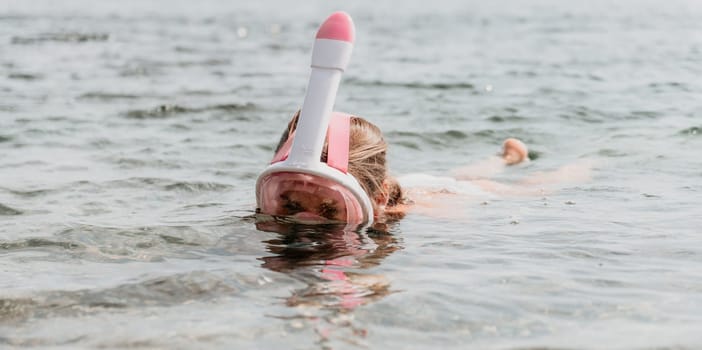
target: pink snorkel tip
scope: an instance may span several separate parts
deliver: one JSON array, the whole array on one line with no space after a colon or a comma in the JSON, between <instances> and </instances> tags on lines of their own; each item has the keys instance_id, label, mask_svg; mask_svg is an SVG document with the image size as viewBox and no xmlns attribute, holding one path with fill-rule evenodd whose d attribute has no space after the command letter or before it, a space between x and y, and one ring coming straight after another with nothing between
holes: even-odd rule
<instances>
[{"instance_id":1,"label":"pink snorkel tip","mask_svg":"<svg viewBox=\"0 0 702 350\"><path fill-rule=\"evenodd\" d=\"M316 37L318 39L327 39L343 41L353 43L355 39L355 30L352 19L347 13L339 11L334 13L328 17L318 30Z\"/></svg>"}]
</instances>

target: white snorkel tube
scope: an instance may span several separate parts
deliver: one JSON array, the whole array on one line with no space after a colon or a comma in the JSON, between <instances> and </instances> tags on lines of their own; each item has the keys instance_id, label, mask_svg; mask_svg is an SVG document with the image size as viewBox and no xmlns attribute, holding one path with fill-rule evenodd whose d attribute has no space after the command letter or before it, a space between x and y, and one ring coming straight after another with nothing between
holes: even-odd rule
<instances>
[{"instance_id":1,"label":"white snorkel tube","mask_svg":"<svg viewBox=\"0 0 702 350\"><path fill-rule=\"evenodd\" d=\"M260 174L257 181L256 190L258 207L262 208L262 199L266 178L277 173L299 173L312 175L336 182L354 197L359 211L363 212L363 222L370 224L373 220L373 206L369 197L353 176L328 165L320 161L341 77L349 62L355 37L355 28L349 15L343 12L337 12L330 15L318 30L312 53L311 72L292 145L287 159L272 164Z\"/></svg>"},{"instance_id":2,"label":"white snorkel tube","mask_svg":"<svg viewBox=\"0 0 702 350\"><path fill-rule=\"evenodd\" d=\"M348 65L353 47L354 34L354 27L350 17L342 12L336 12L329 17L318 30L312 54L311 67L311 73L297 126L296 134L289 157L290 165L304 166L313 166L319 163L322 150L342 74Z\"/></svg>"}]
</instances>

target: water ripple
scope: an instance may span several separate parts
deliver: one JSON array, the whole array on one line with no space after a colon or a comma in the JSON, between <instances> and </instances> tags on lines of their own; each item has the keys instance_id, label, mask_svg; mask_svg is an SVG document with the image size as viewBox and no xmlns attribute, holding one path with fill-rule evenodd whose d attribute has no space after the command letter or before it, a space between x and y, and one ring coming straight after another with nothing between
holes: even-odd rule
<instances>
[{"instance_id":1,"label":"water ripple","mask_svg":"<svg viewBox=\"0 0 702 350\"><path fill-rule=\"evenodd\" d=\"M376 80L369 81L351 78L346 81L349 85L380 87L400 87L412 89L422 89L445 90L453 90L462 89L476 91L475 85L465 82L436 82L432 83L416 82L395 82Z\"/></svg>"},{"instance_id":2,"label":"water ripple","mask_svg":"<svg viewBox=\"0 0 702 350\"><path fill-rule=\"evenodd\" d=\"M682 130L678 132L678 134L686 136L695 136L699 137L702 136L702 126L694 126Z\"/></svg>"},{"instance_id":3,"label":"water ripple","mask_svg":"<svg viewBox=\"0 0 702 350\"><path fill-rule=\"evenodd\" d=\"M17 215L21 215L22 213L22 211L18 210L0 203L0 215L8 216Z\"/></svg>"},{"instance_id":4,"label":"water ripple","mask_svg":"<svg viewBox=\"0 0 702 350\"><path fill-rule=\"evenodd\" d=\"M44 292L30 298L0 298L0 312L3 316L0 322L11 322L15 324L25 321L29 318L72 317L103 312L106 309L142 308L152 306L168 306L181 304L195 300L208 300L219 297L235 295L252 288L260 288L259 278L236 274L223 275L202 271L193 272L159 277L136 283L126 284L102 290L88 290Z\"/></svg>"},{"instance_id":5,"label":"water ripple","mask_svg":"<svg viewBox=\"0 0 702 350\"><path fill-rule=\"evenodd\" d=\"M0 190L7 192L19 197L24 198L33 198L43 196L55 191L57 189L42 189L24 190L20 190L2 187L0 187Z\"/></svg>"},{"instance_id":6,"label":"water ripple","mask_svg":"<svg viewBox=\"0 0 702 350\"><path fill-rule=\"evenodd\" d=\"M78 96L78 99L91 100L109 101L114 100L130 100L142 98L143 96L132 94L121 93L101 92L89 92Z\"/></svg>"},{"instance_id":7,"label":"water ripple","mask_svg":"<svg viewBox=\"0 0 702 350\"><path fill-rule=\"evenodd\" d=\"M523 166L502 168L490 179L516 187L544 177L555 181L582 158L594 159L591 180L531 197L498 196L481 205L479 197L439 203L459 213L456 220L410 212L390 235L346 234L320 228L269 232L255 214L254 184L290 114L301 103L309 71L310 40L322 19L318 11L280 0L272 2L134 0L118 2L83 0L63 2L13 0L10 11L0 18L0 124L0 347L69 348L258 348L421 348L536 349L579 348L700 348L702 272L698 240L700 197L700 77L701 44L692 33L699 28L699 8L688 3L632 0L582 2L543 0L532 2L478 2L468 10L463 1L384 3L345 2L358 28L358 45L336 98L338 109L374 116L389 144L392 173L438 173L493 154L505 137L518 136L528 144L533 162Z\"/></svg>"},{"instance_id":8,"label":"water ripple","mask_svg":"<svg viewBox=\"0 0 702 350\"><path fill-rule=\"evenodd\" d=\"M8 74L8 79L12 79L19 80L31 81L43 79L44 76L41 74L21 73L12 73Z\"/></svg>"},{"instance_id":9,"label":"water ripple","mask_svg":"<svg viewBox=\"0 0 702 350\"><path fill-rule=\"evenodd\" d=\"M433 132L391 131L385 133L387 139L392 140L393 143L401 144L413 148L420 148L420 145L437 145L441 146L448 145L453 145L459 142L464 142L469 139L471 142L486 141L493 143L503 135L500 132L489 129L480 130L471 132L467 132L462 130L450 129L451 130ZM520 130L508 130L508 133L519 134Z\"/></svg>"},{"instance_id":10,"label":"water ripple","mask_svg":"<svg viewBox=\"0 0 702 350\"><path fill-rule=\"evenodd\" d=\"M109 35L105 33L91 33L69 32L60 32L56 33L45 33L32 36L13 36L10 43L17 45L21 45L36 44L46 42L68 42L72 43L95 42L107 41L109 39Z\"/></svg>"},{"instance_id":11,"label":"water ripple","mask_svg":"<svg viewBox=\"0 0 702 350\"><path fill-rule=\"evenodd\" d=\"M163 105L150 109L142 109L127 111L124 115L125 117L133 119L161 119L184 114L192 114L213 111L223 111L227 112L238 111L250 111L255 109L257 107L252 103L246 103L244 104L220 104L201 107L187 107L176 105Z\"/></svg>"},{"instance_id":12,"label":"water ripple","mask_svg":"<svg viewBox=\"0 0 702 350\"><path fill-rule=\"evenodd\" d=\"M232 186L227 184L212 182L203 182L191 181L187 182L183 181L175 181L163 178L143 177L132 177L130 178L110 181L105 184L109 187L134 188L154 187L154 186L166 191L174 191L197 192L209 191L218 192L229 190Z\"/></svg>"},{"instance_id":13,"label":"water ripple","mask_svg":"<svg viewBox=\"0 0 702 350\"><path fill-rule=\"evenodd\" d=\"M42 238L31 238L28 239L10 242L6 242L0 241L0 250L20 250L36 248L60 248L68 250L73 250L78 249L83 247L82 245L74 242L66 241L58 241Z\"/></svg>"},{"instance_id":14,"label":"water ripple","mask_svg":"<svg viewBox=\"0 0 702 350\"><path fill-rule=\"evenodd\" d=\"M528 120L529 118L523 116L517 115L495 115L488 117L487 120L497 123L503 123L520 122Z\"/></svg>"},{"instance_id":15,"label":"water ripple","mask_svg":"<svg viewBox=\"0 0 702 350\"><path fill-rule=\"evenodd\" d=\"M226 184L217 183L211 182L177 182L164 186L164 189L168 191L176 191L197 192L208 191L221 192L226 191L232 189L233 186Z\"/></svg>"}]
</instances>

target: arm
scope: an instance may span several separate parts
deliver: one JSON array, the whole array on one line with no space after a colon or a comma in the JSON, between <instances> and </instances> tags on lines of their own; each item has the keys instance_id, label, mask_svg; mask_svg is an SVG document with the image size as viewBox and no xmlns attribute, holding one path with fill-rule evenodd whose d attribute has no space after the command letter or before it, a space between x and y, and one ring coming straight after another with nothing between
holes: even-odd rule
<instances>
[{"instance_id":1,"label":"arm","mask_svg":"<svg viewBox=\"0 0 702 350\"><path fill-rule=\"evenodd\" d=\"M472 165L462 167L457 169L452 172L454 177L459 180L471 180L491 177L503 171L505 167L529 161L527 146L521 141L514 138L509 138L503 142L501 154L491 157Z\"/></svg>"}]
</instances>

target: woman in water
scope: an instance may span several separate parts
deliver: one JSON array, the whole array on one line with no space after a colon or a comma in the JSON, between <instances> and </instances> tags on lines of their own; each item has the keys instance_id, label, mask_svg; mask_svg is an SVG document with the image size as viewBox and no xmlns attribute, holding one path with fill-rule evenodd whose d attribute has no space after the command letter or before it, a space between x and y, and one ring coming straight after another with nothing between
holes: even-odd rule
<instances>
[{"instance_id":1,"label":"woman in water","mask_svg":"<svg viewBox=\"0 0 702 350\"><path fill-rule=\"evenodd\" d=\"M389 174L386 160L387 144L379 128L361 117L348 116L348 165L346 170L358 183L370 201L372 208L372 219L363 220L358 210L352 210L348 208L349 201L336 194L337 189L329 190L328 178L318 180L313 175L303 180L291 178L290 183L260 180L259 191L267 192L267 195L258 195L259 203L257 212L270 215L289 217L303 221L326 221L359 222L366 221L383 222L389 219L402 218L408 211L417 210L426 213L431 212L432 206L449 196L466 195L473 191L496 194L511 194L534 193L535 191L524 186L502 184L483 178L487 174L493 174L506 166L518 164L529 160L526 145L513 137L503 143L501 155L485 161L475 166L460 168L454 173L454 177L441 177L422 174L411 175L395 178ZM298 111L285 129L275 150L273 164L285 160L293 142L299 116ZM324 143L320 159L320 163L329 163L329 136ZM285 173L281 178L293 177Z\"/></svg>"},{"instance_id":2,"label":"woman in water","mask_svg":"<svg viewBox=\"0 0 702 350\"><path fill-rule=\"evenodd\" d=\"M455 213L462 205L447 207L446 203L455 201L442 197L487 193L511 194L533 191L520 186L500 184L483 178L508 166L528 160L526 145L515 139L505 140L501 157L476 166L459 169L452 177L441 177L419 174L396 178L389 175L386 163L387 145L378 127L362 118L332 111L341 76L347 67L355 38L355 30L349 14L337 12L327 18L318 30L312 52L311 73L301 111L294 116L283 133L271 163L259 176L256 185L257 212L270 215L291 217L294 221L319 223L332 221L368 225L404 215L409 210L428 209L440 214Z\"/></svg>"}]
</instances>

